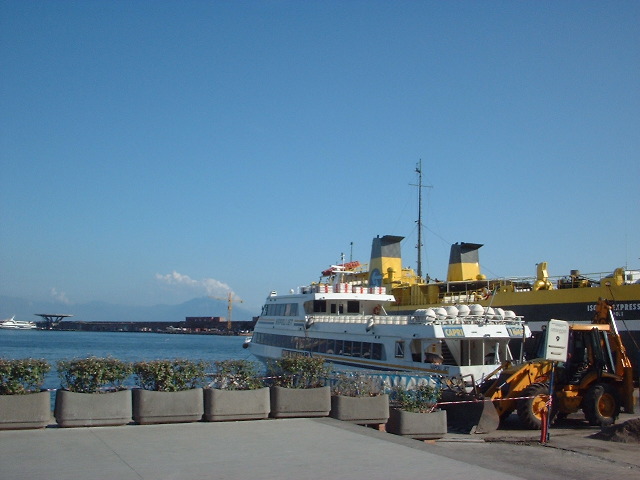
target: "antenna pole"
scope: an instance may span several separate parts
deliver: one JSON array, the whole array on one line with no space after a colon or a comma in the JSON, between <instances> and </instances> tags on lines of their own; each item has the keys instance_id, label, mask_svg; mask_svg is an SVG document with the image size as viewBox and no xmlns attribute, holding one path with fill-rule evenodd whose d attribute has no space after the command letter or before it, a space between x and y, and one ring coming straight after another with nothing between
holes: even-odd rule
<instances>
[{"instance_id":1,"label":"antenna pole","mask_svg":"<svg viewBox=\"0 0 640 480\"><path fill-rule=\"evenodd\" d=\"M421 158L416 168L416 173L418 173L418 179L419 177L418 186L419 197L418 208L418 218L417 222L418 228L418 242L417 247L418 251L417 262L417 271L418 277L422 278L422 245L423 247L422 238L422 173Z\"/></svg>"},{"instance_id":2,"label":"antenna pole","mask_svg":"<svg viewBox=\"0 0 640 480\"><path fill-rule=\"evenodd\" d=\"M432 188L431 186L422 184L422 163L420 158L419 162L416 166L415 171L418 175L418 185L413 184L411 185L418 187L419 198L418 201L418 216L417 225L418 231L417 254L417 274L419 278L422 278L422 249L423 245L422 240L422 191L423 187Z\"/></svg>"}]
</instances>

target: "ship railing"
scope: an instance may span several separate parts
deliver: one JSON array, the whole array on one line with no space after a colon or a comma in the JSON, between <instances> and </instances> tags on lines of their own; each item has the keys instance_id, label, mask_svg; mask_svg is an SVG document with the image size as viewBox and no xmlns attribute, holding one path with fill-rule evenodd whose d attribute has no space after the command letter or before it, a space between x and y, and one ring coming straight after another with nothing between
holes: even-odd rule
<instances>
[{"instance_id":1,"label":"ship railing","mask_svg":"<svg viewBox=\"0 0 640 480\"><path fill-rule=\"evenodd\" d=\"M453 304L451 305L473 303L482 300L481 294L475 292L473 293L455 294L451 294L445 295L440 299L443 304Z\"/></svg>"},{"instance_id":2,"label":"ship railing","mask_svg":"<svg viewBox=\"0 0 640 480\"><path fill-rule=\"evenodd\" d=\"M507 318L490 318L483 315L469 315L464 317L436 318L419 316L399 315L312 315L308 317L307 322L322 323L340 323L344 324L348 323L367 324L371 322L377 325L405 325L409 324L418 325L430 325L434 324L443 325L486 325L490 324L499 325L522 325L524 321L523 317Z\"/></svg>"},{"instance_id":3,"label":"ship railing","mask_svg":"<svg viewBox=\"0 0 640 480\"><path fill-rule=\"evenodd\" d=\"M398 325L405 325L410 323L411 317L404 315L383 315L381 316L373 316L373 320L375 324Z\"/></svg>"},{"instance_id":4,"label":"ship railing","mask_svg":"<svg viewBox=\"0 0 640 480\"><path fill-rule=\"evenodd\" d=\"M519 316L508 318L501 317L499 318L491 318L484 315L468 315L464 317L454 317L438 318L419 316L412 316L409 323L414 324L428 324L451 325L484 325L488 324L503 325L509 325L516 324L520 325L524 323L524 318Z\"/></svg>"},{"instance_id":5,"label":"ship railing","mask_svg":"<svg viewBox=\"0 0 640 480\"><path fill-rule=\"evenodd\" d=\"M349 323L368 324L372 319L375 324L385 324L389 325L393 324L398 325L407 325L410 321L410 317L406 315L313 315L308 317L311 320L316 323Z\"/></svg>"}]
</instances>

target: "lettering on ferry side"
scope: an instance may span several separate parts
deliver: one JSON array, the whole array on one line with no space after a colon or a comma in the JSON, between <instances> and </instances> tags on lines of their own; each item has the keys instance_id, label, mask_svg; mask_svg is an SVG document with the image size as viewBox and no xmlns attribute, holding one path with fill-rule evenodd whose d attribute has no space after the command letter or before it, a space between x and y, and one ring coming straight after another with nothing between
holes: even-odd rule
<instances>
[{"instance_id":1,"label":"lettering on ferry side","mask_svg":"<svg viewBox=\"0 0 640 480\"><path fill-rule=\"evenodd\" d=\"M507 331L508 331L510 337L522 337L524 333L522 327L507 327Z\"/></svg>"},{"instance_id":2,"label":"lettering on ferry side","mask_svg":"<svg viewBox=\"0 0 640 480\"><path fill-rule=\"evenodd\" d=\"M293 324L293 319L289 318L290 319L283 318L279 318L275 320L275 324L278 325L282 325L289 326Z\"/></svg>"},{"instance_id":3,"label":"lettering on ferry side","mask_svg":"<svg viewBox=\"0 0 640 480\"><path fill-rule=\"evenodd\" d=\"M447 337L464 337L464 330L460 327L443 327L443 332L446 338Z\"/></svg>"}]
</instances>

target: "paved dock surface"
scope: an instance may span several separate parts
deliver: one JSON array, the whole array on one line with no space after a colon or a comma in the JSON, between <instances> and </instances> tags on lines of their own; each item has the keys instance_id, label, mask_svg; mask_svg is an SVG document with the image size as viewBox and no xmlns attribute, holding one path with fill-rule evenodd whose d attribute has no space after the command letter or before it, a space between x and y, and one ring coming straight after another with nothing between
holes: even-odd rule
<instances>
[{"instance_id":1,"label":"paved dock surface","mask_svg":"<svg viewBox=\"0 0 640 480\"><path fill-rule=\"evenodd\" d=\"M154 480L175 479L185 480L198 479L360 479L375 480L410 479L415 480L472 478L497 480L506 479L621 479L640 478L640 445L614 443L588 438L599 429L589 428L552 429L548 446L539 445L539 433L507 429L487 435L449 435L435 442L421 442L328 418L305 418L256 421L110 427L8 431L0 431L0 480L45 478L49 480L136 479Z\"/></svg>"}]
</instances>

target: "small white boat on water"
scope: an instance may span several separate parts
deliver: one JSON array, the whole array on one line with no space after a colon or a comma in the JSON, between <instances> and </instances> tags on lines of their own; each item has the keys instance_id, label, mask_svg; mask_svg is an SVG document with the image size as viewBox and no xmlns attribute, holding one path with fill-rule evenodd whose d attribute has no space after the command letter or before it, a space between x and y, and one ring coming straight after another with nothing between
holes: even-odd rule
<instances>
[{"instance_id":1,"label":"small white boat on water","mask_svg":"<svg viewBox=\"0 0 640 480\"><path fill-rule=\"evenodd\" d=\"M0 328L5 329L21 330L25 330L36 329L37 325L33 322L25 321L16 321L14 316L9 319L6 319L0 322Z\"/></svg>"},{"instance_id":2,"label":"small white boat on water","mask_svg":"<svg viewBox=\"0 0 640 480\"><path fill-rule=\"evenodd\" d=\"M297 291L282 295L272 292L268 297L254 329L251 339L244 346L262 361L294 355L319 356L329 363L360 369L405 372L415 375L436 375L461 382L468 386L477 385L489 377L504 361L518 362L522 360L524 341L532 335L522 318L511 312L474 305L417 310L411 315L389 315L386 310L395 299L382 287L364 286L355 274L350 282L350 265L336 265L323 272L328 282L301 287Z\"/></svg>"}]
</instances>

